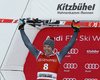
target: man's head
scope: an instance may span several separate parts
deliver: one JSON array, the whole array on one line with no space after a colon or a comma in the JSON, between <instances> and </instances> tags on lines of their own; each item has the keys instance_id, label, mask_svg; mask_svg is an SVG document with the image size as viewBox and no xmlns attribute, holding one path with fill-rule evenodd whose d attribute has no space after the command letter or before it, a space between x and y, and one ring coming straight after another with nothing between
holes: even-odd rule
<instances>
[{"instance_id":1,"label":"man's head","mask_svg":"<svg viewBox=\"0 0 100 80\"><path fill-rule=\"evenodd\" d=\"M53 39L48 39L44 41L43 45L45 54L48 55L52 54L54 49L54 44L55 46L54 41Z\"/></svg>"}]
</instances>

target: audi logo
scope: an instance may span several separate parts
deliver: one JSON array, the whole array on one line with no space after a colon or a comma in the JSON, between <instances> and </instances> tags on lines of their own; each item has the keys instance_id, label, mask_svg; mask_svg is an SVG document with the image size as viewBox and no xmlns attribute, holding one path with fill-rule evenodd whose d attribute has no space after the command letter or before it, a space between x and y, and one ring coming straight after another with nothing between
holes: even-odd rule
<instances>
[{"instance_id":1,"label":"audi logo","mask_svg":"<svg viewBox=\"0 0 100 80\"><path fill-rule=\"evenodd\" d=\"M66 63L62 66L66 69L75 69L79 66L75 63Z\"/></svg>"},{"instance_id":2,"label":"audi logo","mask_svg":"<svg viewBox=\"0 0 100 80\"><path fill-rule=\"evenodd\" d=\"M77 48L74 48L70 49L71 50L67 53L70 54L78 54L79 50Z\"/></svg>"},{"instance_id":3,"label":"audi logo","mask_svg":"<svg viewBox=\"0 0 100 80\"><path fill-rule=\"evenodd\" d=\"M85 66L86 69L99 69L99 64L95 63L86 63Z\"/></svg>"},{"instance_id":4,"label":"audi logo","mask_svg":"<svg viewBox=\"0 0 100 80\"><path fill-rule=\"evenodd\" d=\"M76 78L63 78L63 80L76 80Z\"/></svg>"},{"instance_id":5,"label":"audi logo","mask_svg":"<svg viewBox=\"0 0 100 80\"><path fill-rule=\"evenodd\" d=\"M86 78L83 80L99 80L96 78Z\"/></svg>"}]
</instances>

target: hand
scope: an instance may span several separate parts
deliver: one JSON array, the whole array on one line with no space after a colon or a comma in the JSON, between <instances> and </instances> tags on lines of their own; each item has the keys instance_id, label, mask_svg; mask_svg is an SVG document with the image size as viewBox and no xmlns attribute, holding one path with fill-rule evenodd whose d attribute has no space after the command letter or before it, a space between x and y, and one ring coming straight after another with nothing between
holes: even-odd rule
<instances>
[{"instance_id":1,"label":"hand","mask_svg":"<svg viewBox=\"0 0 100 80\"><path fill-rule=\"evenodd\" d=\"M74 30L76 32L80 32L80 27L75 25L72 23L71 26ZM80 21L76 22L74 20L74 23L78 23Z\"/></svg>"},{"instance_id":2,"label":"hand","mask_svg":"<svg viewBox=\"0 0 100 80\"><path fill-rule=\"evenodd\" d=\"M81 21L77 20L73 20L74 23L79 23Z\"/></svg>"},{"instance_id":3,"label":"hand","mask_svg":"<svg viewBox=\"0 0 100 80\"><path fill-rule=\"evenodd\" d=\"M24 30L25 21L24 20L26 19L21 19L17 22L19 22L19 25L18 30Z\"/></svg>"}]
</instances>

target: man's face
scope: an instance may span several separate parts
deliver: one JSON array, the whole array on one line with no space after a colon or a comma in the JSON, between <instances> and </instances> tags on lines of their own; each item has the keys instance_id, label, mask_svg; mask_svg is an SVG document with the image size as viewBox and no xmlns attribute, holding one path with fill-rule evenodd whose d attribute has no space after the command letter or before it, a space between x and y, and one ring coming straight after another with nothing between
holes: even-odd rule
<instances>
[{"instance_id":1,"label":"man's face","mask_svg":"<svg viewBox=\"0 0 100 80\"><path fill-rule=\"evenodd\" d=\"M51 46L47 45L44 45L44 51L47 56L53 54L53 48L52 50Z\"/></svg>"}]
</instances>

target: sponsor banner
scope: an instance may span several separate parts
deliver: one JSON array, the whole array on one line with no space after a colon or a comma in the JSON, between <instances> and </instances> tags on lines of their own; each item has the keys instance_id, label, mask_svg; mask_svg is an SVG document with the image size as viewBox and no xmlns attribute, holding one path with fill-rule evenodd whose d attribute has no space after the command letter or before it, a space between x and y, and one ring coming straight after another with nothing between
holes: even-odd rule
<instances>
[{"instance_id":1,"label":"sponsor banner","mask_svg":"<svg viewBox=\"0 0 100 80\"><path fill-rule=\"evenodd\" d=\"M100 52L100 50L87 50L87 52L86 50L87 54L99 54Z\"/></svg>"},{"instance_id":2,"label":"sponsor banner","mask_svg":"<svg viewBox=\"0 0 100 80\"><path fill-rule=\"evenodd\" d=\"M63 80L78 80L75 78L63 78Z\"/></svg>"},{"instance_id":3,"label":"sponsor banner","mask_svg":"<svg viewBox=\"0 0 100 80\"><path fill-rule=\"evenodd\" d=\"M50 18L54 19L67 20L74 20L72 19L78 20L76 19L81 20L98 20L99 15L98 17L100 11L99 10L100 4L99 0L83 0L85 1L79 0L73 0L75 1L71 0L70 1L64 0L57 0L53 1L55 0L50 0L46 1L46 0L41 1L39 0L35 1L33 0L32 4L30 5L32 6L31 9L32 7L31 11L32 9L31 13L31 17L35 16L33 17L37 18L38 16L38 18L47 19L52 19Z\"/></svg>"},{"instance_id":4,"label":"sponsor banner","mask_svg":"<svg viewBox=\"0 0 100 80\"><path fill-rule=\"evenodd\" d=\"M63 80L78 80L75 78L63 78ZM96 78L86 78L83 80L99 80Z\"/></svg>"},{"instance_id":5,"label":"sponsor banner","mask_svg":"<svg viewBox=\"0 0 100 80\"><path fill-rule=\"evenodd\" d=\"M81 28L76 41L73 47L72 47L68 53L62 61L61 65L60 65L57 77L58 79L56 80L99 80L100 78L99 73L100 75L100 29L98 28ZM54 27L52 28L45 28L40 31L37 35L33 43L35 47L43 52L43 44L44 40L51 38L49 37L54 37L55 44L54 53L61 51L64 46L67 45L71 38L74 32L75 31L71 28L60 27L56 28ZM32 78L36 79L36 69L37 69L35 65L36 65L35 59L30 52L26 62L25 67L26 72L25 73L27 78ZM30 75L27 74L27 70L28 72L31 68ZM34 66L34 70L33 68Z\"/></svg>"},{"instance_id":6,"label":"sponsor banner","mask_svg":"<svg viewBox=\"0 0 100 80\"><path fill-rule=\"evenodd\" d=\"M86 78L83 80L98 80L100 79L94 78Z\"/></svg>"},{"instance_id":7,"label":"sponsor banner","mask_svg":"<svg viewBox=\"0 0 100 80\"><path fill-rule=\"evenodd\" d=\"M78 68L78 64L76 63L64 63L63 67L66 69L77 69Z\"/></svg>"}]
</instances>

